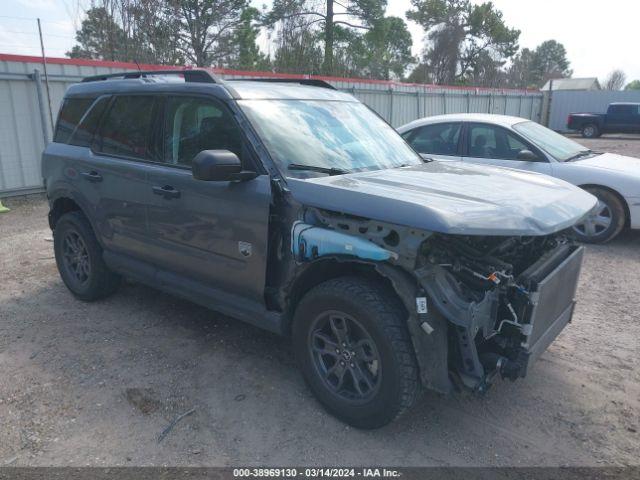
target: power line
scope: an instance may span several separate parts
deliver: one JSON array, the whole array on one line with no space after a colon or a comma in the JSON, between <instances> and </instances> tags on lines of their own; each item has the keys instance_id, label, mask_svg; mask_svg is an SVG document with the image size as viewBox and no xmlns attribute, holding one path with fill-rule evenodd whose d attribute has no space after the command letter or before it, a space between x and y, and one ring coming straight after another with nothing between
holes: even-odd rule
<instances>
[{"instance_id":1,"label":"power line","mask_svg":"<svg viewBox=\"0 0 640 480\"><path fill-rule=\"evenodd\" d=\"M0 30L0 33L8 33L21 35L25 35L38 36L38 32L32 32L13 30ZM44 37L49 37L64 38L75 39L75 35L66 35L46 33L42 33Z\"/></svg>"},{"instance_id":2,"label":"power line","mask_svg":"<svg viewBox=\"0 0 640 480\"><path fill-rule=\"evenodd\" d=\"M26 21L31 21L36 22L38 18L34 17L22 17L16 16L0 15L0 18L4 18L8 19ZM42 23L53 24L58 24L68 26L69 24L70 23L64 21L46 20L41 20Z\"/></svg>"}]
</instances>

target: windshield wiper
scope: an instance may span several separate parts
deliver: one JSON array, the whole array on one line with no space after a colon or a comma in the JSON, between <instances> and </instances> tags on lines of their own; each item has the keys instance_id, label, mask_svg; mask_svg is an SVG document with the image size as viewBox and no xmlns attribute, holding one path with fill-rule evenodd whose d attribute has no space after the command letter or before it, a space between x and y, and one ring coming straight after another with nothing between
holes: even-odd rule
<instances>
[{"instance_id":1,"label":"windshield wiper","mask_svg":"<svg viewBox=\"0 0 640 480\"><path fill-rule=\"evenodd\" d=\"M329 175L340 175L349 173L349 171L333 167L324 167L308 165L298 164L292 163L294 164L289 164L288 168L289 170L308 171L312 171L321 173L325 173Z\"/></svg>"},{"instance_id":2,"label":"windshield wiper","mask_svg":"<svg viewBox=\"0 0 640 480\"><path fill-rule=\"evenodd\" d=\"M586 150L584 151L578 152L578 153L566 159L565 161L569 161L576 160L582 157L595 154L597 153L591 150Z\"/></svg>"}]
</instances>

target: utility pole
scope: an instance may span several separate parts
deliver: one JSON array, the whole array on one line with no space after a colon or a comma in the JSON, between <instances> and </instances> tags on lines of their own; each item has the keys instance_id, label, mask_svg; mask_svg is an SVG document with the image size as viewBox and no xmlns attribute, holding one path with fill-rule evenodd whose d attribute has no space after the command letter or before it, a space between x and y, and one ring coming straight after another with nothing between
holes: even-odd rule
<instances>
[{"instance_id":1,"label":"utility pole","mask_svg":"<svg viewBox=\"0 0 640 480\"><path fill-rule=\"evenodd\" d=\"M41 26L41 22L39 18L37 18L37 22L39 34L41 49L43 67L44 71L45 83L47 94L50 121L51 123L51 130L53 135L54 125L52 110L50 91L47 70L46 58L45 53L42 32Z\"/></svg>"}]
</instances>

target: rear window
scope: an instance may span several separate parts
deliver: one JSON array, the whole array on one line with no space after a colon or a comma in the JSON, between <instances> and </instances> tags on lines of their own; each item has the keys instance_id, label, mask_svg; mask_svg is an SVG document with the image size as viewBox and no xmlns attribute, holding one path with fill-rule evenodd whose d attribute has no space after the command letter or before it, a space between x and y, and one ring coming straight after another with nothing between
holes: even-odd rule
<instances>
[{"instance_id":1,"label":"rear window","mask_svg":"<svg viewBox=\"0 0 640 480\"><path fill-rule=\"evenodd\" d=\"M156 111L156 97L150 96L118 96L114 100L102 124L98 140L96 144L98 150L104 153L115 155L145 159L150 158L151 133Z\"/></svg>"},{"instance_id":2,"label":"rear window","mask_svg":"<svg viewBox=\"0 0 640 480\"><path fill-rule=\"evenodd\" d=\"M423 126L411 131L410 135L403 136L408 142L418 153L429 154L447 155L452 156L456 154L458 145L461 123L443 123Z\"/></svg>"},{"instance_id":3,"label":"rear window","mask_svg":"<svg viewBox=\"0 0 640 480\"><path fill-rule=\"evenodd\" d=\"M75 130L78 124L89 108L95 102L95 97L69 98L64 100L58 119L54 136L54 142L61 143L68 143L71 136Z\"/></svg>"}]
</instances>

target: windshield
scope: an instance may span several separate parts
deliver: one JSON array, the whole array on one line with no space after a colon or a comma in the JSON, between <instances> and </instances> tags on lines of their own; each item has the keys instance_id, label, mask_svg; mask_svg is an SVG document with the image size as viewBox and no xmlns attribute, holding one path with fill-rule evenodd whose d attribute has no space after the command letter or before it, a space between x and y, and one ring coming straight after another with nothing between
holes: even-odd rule
<instances>
[{"instance_id":1,"label":"windshield","mask_svg":"<svg viewBox=\"0 0 640 480\"><path fill-rule=\"evenodd\" d=\"M519 123L514 125L514 129L533 143L559 161L565 161L574 157L582 152L590 152L587 148L574 141L567 138L539 124L531 121Z\"/></svg>"},{"instance_id":2,"label":"windshield","mask_svg":"<svg viewBox=\"0 0 640 480\"><path fill-rule=\"evenodd\" d=\"M246 100L238 102L258 132L274 160L285 175L300 178L315 177L320 175L345 173L357 171L376 170L423 163L417 153L408 146L398 133L364 105L357 102L347 102L300 100Z\"/></svg>"}]
</instances>

